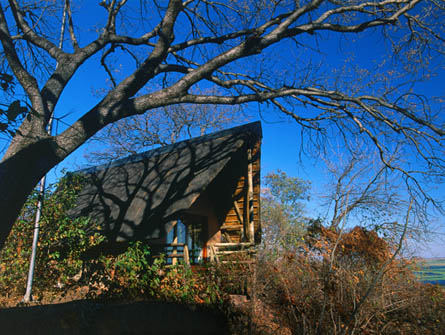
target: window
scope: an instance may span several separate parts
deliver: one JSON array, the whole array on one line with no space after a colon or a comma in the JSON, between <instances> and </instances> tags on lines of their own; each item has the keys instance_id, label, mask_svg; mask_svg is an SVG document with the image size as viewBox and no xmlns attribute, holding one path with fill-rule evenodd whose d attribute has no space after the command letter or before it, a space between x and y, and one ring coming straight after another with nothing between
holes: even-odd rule
<instances>
[{"instance_id":1,"label":"window","mask_svg":"<svg viewBox=\"0 0 445 335\"><path fill-rule=\"evenodd\" d=\"M175 223L167 234L167 248L166 246L167 260L168 264L175 264L177 259L184 259L185 255L184 248L186 244L188 248L189 260L191 264L196 264L198 263L207 257L206 244L208 236L207 218L203 216L191 215L185 215Z\"/></svg>"}]
</instances>

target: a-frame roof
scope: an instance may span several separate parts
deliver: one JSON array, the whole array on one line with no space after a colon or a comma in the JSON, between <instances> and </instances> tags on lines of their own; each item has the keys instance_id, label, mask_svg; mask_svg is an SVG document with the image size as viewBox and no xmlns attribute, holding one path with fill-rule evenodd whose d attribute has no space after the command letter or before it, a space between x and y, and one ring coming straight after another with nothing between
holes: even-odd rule
<instances>
[{"instance_id":1,"label":"a-frame roof","mask_svg":"<svg viewBox=\"0 0 445 335\"><path fill-rule=\"evenodd\" d=\"M69 212L73 217L88 216L102 225L110 239L119 241L137 238L158 238L163 236L166 223L176 219L180 213L188 209L198 197L228 164L235 164L234 160L239 160L239 154L262 137L261 122L255 122L195 138L152 150L104 165L79 171L86 175L86 185L79 194L76 206Z\"/></svg>"}]
</instances>

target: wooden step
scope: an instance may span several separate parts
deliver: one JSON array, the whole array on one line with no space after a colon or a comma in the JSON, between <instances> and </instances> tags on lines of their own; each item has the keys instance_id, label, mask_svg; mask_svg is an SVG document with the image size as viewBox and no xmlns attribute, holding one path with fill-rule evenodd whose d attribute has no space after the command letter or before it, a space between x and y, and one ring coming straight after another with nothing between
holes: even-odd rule
<instances>
[{"instance_id":1,"label":"wooden step","mask_svg":"<svg viewBox=\"0 0 445 335\"><path fill-rule=\"evenodd\" d=\"M238 246L243 247L252 247L256 244L249 242L240 242L238 243L216 243L212 244L213 246L218 247L234 247Z\"/></svg>"},{"instance_id":2,"label":"wooden step","mask_svg":"<svg viewBox=\"0 0 445 335\"><path fill-rule=\"evenodd\" d=\"M241 230L243 229L243 225L223 225L219 228L222 230Z\"/></svg>"},{"instance_id":3,"label":"wooden step","mask_svg":"<svg viewBox=\"0 0 445 335\"><path fill-rule=\"evenodd\" d=\"M184 254L179 254L179 253L177 254L169 254L164 257L168 258L184 258Z\"/></svg>"},{"instance_id":4,"label":"wooden step","mask_svg":"<svg viewBox=\"0 0 445 335\"><path fill-rule=\"evenodd\" d=\"M244 250L239 250L221 251L216 251L217 255L227 255L231 254L246 253L253 253L256 251L252 249L246 249Z\"/></svg>"}]
</instances>

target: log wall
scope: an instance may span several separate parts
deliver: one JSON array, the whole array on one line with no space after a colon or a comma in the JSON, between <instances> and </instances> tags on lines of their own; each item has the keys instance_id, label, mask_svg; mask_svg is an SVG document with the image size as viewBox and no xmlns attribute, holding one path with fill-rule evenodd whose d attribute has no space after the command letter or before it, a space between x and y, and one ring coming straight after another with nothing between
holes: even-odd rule
<instances>
[{"instance_id":1,"label":"log wall","mask_svg":"<svg viewBox=\"0 0 445 335\"><path fill-rule=\"evenodd\" d=\"M221 227L222 237L222 242L230 242L234 243L243 242L243 228L245 220L248 218L248 207L247 189L248 187L247 165L245 174L239 178L236 188L233 195L233 206L228 212ZM259 243L261 238L260 235L260 182L261 178L260 171L260 152L261 142L260 139L252 145L252 164L253 198L253 218L255 243Z\"/></svg>"}]
</instances>

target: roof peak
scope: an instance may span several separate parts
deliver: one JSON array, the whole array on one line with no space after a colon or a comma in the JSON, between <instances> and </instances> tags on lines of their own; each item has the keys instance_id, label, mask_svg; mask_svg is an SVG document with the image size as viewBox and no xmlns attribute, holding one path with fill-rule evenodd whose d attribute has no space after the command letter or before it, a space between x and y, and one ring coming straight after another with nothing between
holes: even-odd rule
<instances>
[{"instance_id":1,"label":"roof peak","mask_svg":"<svg viewBox=\"0 0 445 335\"><path fill-rule=\"evenodd\" d=\"M163 146L132 155L125 157L99 165L90 167L76 171L89 174L97 171L134 162L142 161L151 157L170 152L180 148L187 144L191 143L195 144L205 142L214 139L222 137L250 132L256 135L256 137L262 138L262 129L260 121L255 121L253 122L207 134L201 136L183 140L177 142L169 145Z\"/></svg>"}]
</instances>

